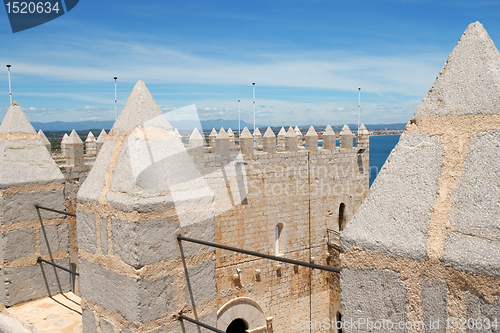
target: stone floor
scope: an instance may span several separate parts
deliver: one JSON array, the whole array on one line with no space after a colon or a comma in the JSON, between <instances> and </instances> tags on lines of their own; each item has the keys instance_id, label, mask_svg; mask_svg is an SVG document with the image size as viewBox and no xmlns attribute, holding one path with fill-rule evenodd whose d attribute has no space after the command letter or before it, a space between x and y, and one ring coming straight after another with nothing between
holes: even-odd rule
<instances>
[{"instance_id":1,"label":"stone floor","mask_svg":"<svg viewBox=\"0 0 500 333\"><path fill-rule=\"evenodd\" d=\"M80 298L71 292L61 294L20 304L3 310L0 317L0 321L4 322L17 320L26 330L26 332L47 333L82 333L82 320L80 302ZM3 328L7 333L14 332L18 332L19 328L9 329ZM14 323L11 327L18 327ZM2 327L0 327L0 332L2 332Z\"/></svg>"}]
</instances>

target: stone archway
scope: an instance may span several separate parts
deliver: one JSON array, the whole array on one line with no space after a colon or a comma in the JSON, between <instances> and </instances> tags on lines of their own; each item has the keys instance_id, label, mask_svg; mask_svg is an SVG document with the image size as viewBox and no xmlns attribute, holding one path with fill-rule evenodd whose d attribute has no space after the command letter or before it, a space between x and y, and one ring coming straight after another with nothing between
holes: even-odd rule
<instances>
[{"instance_id":1,"label":"stone archway","mask_svg":"<svg viewBox=\"0 0 500 333\"><path fill-rule=\"evenodd\" d=\"M244 320L248 326L247 333L271 333L273 329L269 330L267 329L271 327L270 318L268 322L262 309L258 303L251 299L246 297L239 297L228 302L221 307L217 313L217 328L221 330L226 331L229 325L235 320L240 319Z\"/></svg>"}]
</instances>

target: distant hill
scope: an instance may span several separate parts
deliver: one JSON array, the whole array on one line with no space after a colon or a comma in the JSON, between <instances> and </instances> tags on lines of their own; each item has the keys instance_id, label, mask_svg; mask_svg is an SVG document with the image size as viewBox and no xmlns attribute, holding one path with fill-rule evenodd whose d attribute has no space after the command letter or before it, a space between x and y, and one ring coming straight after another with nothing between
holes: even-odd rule
<instances>
[{"instance_id":1,"label":"distant hill","mask_svg":"<svg viewBox=\"0 0 500 333\"><path fill-rule=\"evenodd\" d=\"M57 121L53 122L46 123L36 122L31 122L36 131L40 129L45 132L48 131L70 131L74 129L78 131L82 130L99 129L105 129L107 133L114 124L114 121L90 121L72 122L68 122Z\"/></svg>"},{"instance_id":2,"label":"distant hill","mask_svg":"<svg viewBox=\"0 0 500 333\"><path fill-rule=\"evenodd\" d=\"M44 132L49 131L70 131L74 129L78 131L87 131L93 129L104 129L108 132L112 128L114 121L92 121L70 122L63 122L59 121L46 123L36 122L31 123L36 130L42 129ZM214 127L217 131L223 126L226 130L230 127L234 131L238 131L238 120L214 119L216 120L209 120L201 121L201 125L205 132L210 132ZM397 123L395 124L365 124L366 128L371 131L376 130L403 130L407 123ZM193 123L190 121L178 121L172 122L172 126L182 131L193 131ZM253 131L253 125L241 120L241 129L248 127L252 133ZM338 132L342 129L343 125L332 125L332 129L336 132ZM327 125L314 125L313 123L314 129L322 131ZM351 130L356 130L358 124L348 124ZM298 125L303 130L307 130L311 124L307 125ZM257 125L261 131L266 129L268 125ZM273 130L278 131L282 126L272 126Z\"/></svg>"}]
</instances>

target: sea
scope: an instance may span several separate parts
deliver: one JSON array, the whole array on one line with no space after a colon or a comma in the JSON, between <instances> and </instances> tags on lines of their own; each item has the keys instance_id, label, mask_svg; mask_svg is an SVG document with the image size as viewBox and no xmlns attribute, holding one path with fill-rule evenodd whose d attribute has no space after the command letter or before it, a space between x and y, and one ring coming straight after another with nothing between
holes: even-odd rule
<instances>
[{"instance_id":1,"label":"sea","mask_svg":"<svg viewBox=\"0 0 500 333\"><path fill-rule=\"evenodd\" d=\"M382 135L378 136L370 136L369 140L370 144L369 159L370 171L369 184L370 188L371 186L392 150L399 141L400 135Z\"/></svg>"},{"instance_id":2,"label":"sea","mask_svg":"<svg viewBox=\"0 0 500 333\"><path fill-rule=\"evenodd\" d=\"M370 146L369 157L370 174L369 181L370 188L377 175L380 170L393 149L399 141L400 135L379 135L377 136L370 136L369 139ZM353 144L356 147L356 137L354 137ZM336 145L339 146L339 139L336 140ZM318 146L322 147L322 142L320 141Z\"/></svg>"}]
</instances>

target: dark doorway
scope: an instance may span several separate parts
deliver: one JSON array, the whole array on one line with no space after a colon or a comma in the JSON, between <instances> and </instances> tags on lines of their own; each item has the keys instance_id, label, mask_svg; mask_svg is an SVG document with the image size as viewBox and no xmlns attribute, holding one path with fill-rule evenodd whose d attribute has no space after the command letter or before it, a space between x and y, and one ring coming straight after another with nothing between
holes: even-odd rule
<instances>
[{"instance_id":1,"label":"dark doorway","mask_svg":"<svg viewBox=\"0 0 500 333\"><path fill-rule=\"evenodd\" d=\"M246 333L247 331L247 326L244 320L240 318L233 320L227 328L226 331L228 333Z\"/></svg>"},{"instance_id":2,"label":"dark doorway","mask_svg":"<svg viewBox=\"0 0 500 333\"><path fill-rule=\"evenodd\" d=\"M343 230L345 226L345 219L344 215L345 205L344 203L341 203L339 209L338 219L339 231L343 231Z\"/></svg>"},{"instance_id":3,"label":"dark doorway","mask_svg":"<svg viewBox=\"0 0 500 333\"><path fill-rule=\"evenodd\" d=\"M339 311L337 314L337 325L336 325L338 333L342 333L342 323L341 314Z\"/></svg>"}]
</instances>

